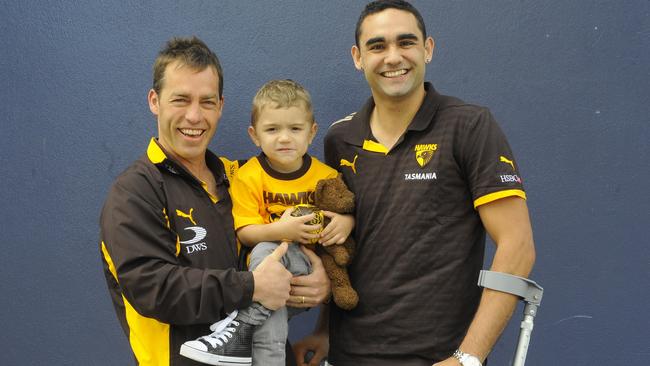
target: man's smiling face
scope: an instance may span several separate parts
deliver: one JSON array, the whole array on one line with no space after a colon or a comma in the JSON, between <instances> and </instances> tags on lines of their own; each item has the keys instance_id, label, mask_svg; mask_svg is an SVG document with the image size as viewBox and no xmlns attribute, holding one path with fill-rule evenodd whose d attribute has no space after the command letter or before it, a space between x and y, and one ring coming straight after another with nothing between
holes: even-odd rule
<instances>
[{"instance_id":1,"label":"man's smiling face","mask_svg":"<svg viewBox=\"0 0 650 366\"><path fill-rule=\"evenodd\" d=\"M215 70L211 66L199 71L177 61L171 63L166 67L162 87L159 94L152 89L149 93L149 103L151 111L158 119L158 140L165 150L185 165L192 165L203 161L208 145L216 130L218 122L221 116L223 101L219 94L218 87L220 81Z\"/></svg>"},{"instance_id":2,"label":"man's smiling face","mask_svg":"<svg viewBox=\"0 0 650 366\"><path fill-rule=\"evenodd\" d=\"M357 68L363 71L375 98L406 98L412 95L419 88L423 88L426 61L431 59L434 45L431 37L424 39L422 32L418 27L416 17L409 12L396 9L388 9L368 16L362 21L358 47L353 45L352 50L353 59Z\"/></svg>"}]
</instances>

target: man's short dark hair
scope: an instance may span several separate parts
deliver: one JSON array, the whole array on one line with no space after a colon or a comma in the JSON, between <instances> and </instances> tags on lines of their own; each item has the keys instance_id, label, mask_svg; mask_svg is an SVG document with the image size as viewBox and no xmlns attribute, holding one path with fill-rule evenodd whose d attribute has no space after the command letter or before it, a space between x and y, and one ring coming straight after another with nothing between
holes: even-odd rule
<instances>
[{"instance_id":1,"label":"man's short dark hair","mask_svg":"<svg viewBox=\"0 0 650 366\"><path fill-rule=\"evenodd\" d=\"M202 72L208 67L213 67L217 73L219 85L218 86L219 97L223 97L223 72L218 57L208 48L206 44L197 37L194 36L190 38L183 38L177 37L170 39L159 53L155 61L153 68L153 89L156 93L160 94L163 84L165 68L174 61L178 61L185 65Z\"/></svg>"},{"instance_id":2,"label":"man's short dark hair","mask_svg":"<svg viewBox=\"0 0 650 366\"><path fill-rule=\"evenodd\" d=\"M414 15L418 23L418 27L421 31L423 35L423 40L426 39L426 28L422 17L419 11L412 5L408 2L403 0L377 0L367 4L361 14L357 22L355 32L355 38L356 46L359 47L359 41L361 33L361 25L365 18L376 13L378 13L387 9L396 9L406 11Z\"/></svg>"}]
</instances>

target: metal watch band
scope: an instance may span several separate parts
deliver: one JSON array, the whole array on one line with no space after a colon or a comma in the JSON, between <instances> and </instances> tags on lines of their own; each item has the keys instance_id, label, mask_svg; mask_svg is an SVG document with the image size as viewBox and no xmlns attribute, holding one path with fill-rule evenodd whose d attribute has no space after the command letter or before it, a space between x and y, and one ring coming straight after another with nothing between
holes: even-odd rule
<instances>
[{"instance_id":1,"label":"metal watch band","mask_svg":"<svg viewBox=\"0 0 650 366\"><path fill-rule=\"evenodd\" d=\"M452 356L458 360L463 366L482 366L482 364L476 356L460 351L460 349L457 349L453 354Z\"/></svg>"}]
</instances>

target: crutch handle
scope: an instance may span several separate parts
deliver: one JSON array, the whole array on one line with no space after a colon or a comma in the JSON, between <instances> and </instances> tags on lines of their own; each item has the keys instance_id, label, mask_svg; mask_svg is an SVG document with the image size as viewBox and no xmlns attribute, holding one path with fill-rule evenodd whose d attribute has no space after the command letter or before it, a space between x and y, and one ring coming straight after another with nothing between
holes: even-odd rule
<instances>
[{"instance_id":1,"label":"crutch handle","mask_svg":"<svg viewBox=\"0 0 650 366\"><path fill-rule=\"evenodd\" d=\"M543 288L533 281L525 278L505 273L483 270L481 270L479 274L478 285L482 287L515 295L523 299L525 302L539 306L541 302L543 294Z\"/></svg>"}]
</instances>

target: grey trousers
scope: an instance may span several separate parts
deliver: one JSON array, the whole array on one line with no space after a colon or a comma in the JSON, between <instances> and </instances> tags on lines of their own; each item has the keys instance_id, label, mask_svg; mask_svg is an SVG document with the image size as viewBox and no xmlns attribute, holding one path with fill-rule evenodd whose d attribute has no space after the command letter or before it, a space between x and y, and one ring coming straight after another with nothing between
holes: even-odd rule
<instances>
[{"instance_id":1,"label":"grey trousers","mask_svg":"<svg viewBox=\"0 0 650 366\"><path fill-rule=\"evenodd\" d=\"M270 310L256 302L247 308L240 311L237 318L246 323L256 326L253 337L253 366L285 366L285 345L288 334L288 322L289 318L305 310L303 309L283 307L275 311ZM300 249L298 244L290 244L286 254L280 259L285 268L294 275L305 275L311 273L312 269L309 259ZM260 263L278 247L278 243L270 242L261 242L254 247L250 258L250 270L254 270Z\"/></svg>"}]
</instances>

